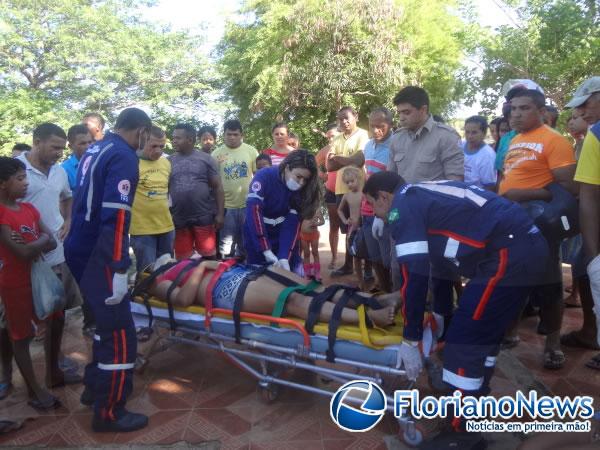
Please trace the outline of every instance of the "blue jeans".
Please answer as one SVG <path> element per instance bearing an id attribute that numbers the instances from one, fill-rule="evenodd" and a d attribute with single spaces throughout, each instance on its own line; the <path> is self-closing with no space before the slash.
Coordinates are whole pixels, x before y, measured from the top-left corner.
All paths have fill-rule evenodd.
<path id="1" fill-rule="evenodd" d="M 243 245 L 243 225 L 245 220 L 246 208 L 226 208 L 225 210 L 224 223 L 222 228 L 219 232 L 219 251 L 222 258 L 234 256 L 245 256 Z"/>
<path id="2" fill-rule="evenodd" d="M 136 268 L 138 272 L 140 272 L 149 265 L 154 263 L 158 257 L 166 253 L 173 254 L 173 250 L 175 231 L 173 230 L 165 233 L 152 235 L 134 235 L 130 236 L 130 244 L 133 249 L 136 259 Z"/>

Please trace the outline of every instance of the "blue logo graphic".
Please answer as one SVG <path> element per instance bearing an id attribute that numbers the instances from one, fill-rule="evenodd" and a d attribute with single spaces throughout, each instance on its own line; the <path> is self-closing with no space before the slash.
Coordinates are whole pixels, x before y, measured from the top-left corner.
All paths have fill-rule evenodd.
<path id="1" fill-rule="evenodd" d="M 376 384 L 372 382 L 364 380 L 354 380 L 343 385 L 333 396 L 330 403 L 330 414 L 333 421 L 341 428 L 347 431 L 356 432 L 363 432 L 368 431 L 374 427 L 383 417 L 387 407 L 387 399 L 383 390 Z M 355 399 L 353 402 L 351 398 Z"/>

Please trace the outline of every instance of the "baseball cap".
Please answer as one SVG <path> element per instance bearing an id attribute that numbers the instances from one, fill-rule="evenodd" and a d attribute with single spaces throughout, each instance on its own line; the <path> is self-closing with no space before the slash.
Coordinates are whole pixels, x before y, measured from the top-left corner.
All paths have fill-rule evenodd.
<path id="1" fill-rule="evenodd" d="M 508 93 L 512 90 L 516 88 L 522 88 L 531 90 L 535 90 L 543 94 L 544 94 L 543 88 L 533 81 L 529 79 L 510 79 L 505 82 L 501 90 L 501 94 L 506 97 Z"/>
<path id="2" fill-rule="evenodd" d="M 600 92 L 600 76 L 595 76 L 586 80 L 579 86 L 575 92 L 574 96 L 571 101 L 566 104 L 566 108 L 575 108 L 580 106 L 584 104 L 593 93 Z"/>

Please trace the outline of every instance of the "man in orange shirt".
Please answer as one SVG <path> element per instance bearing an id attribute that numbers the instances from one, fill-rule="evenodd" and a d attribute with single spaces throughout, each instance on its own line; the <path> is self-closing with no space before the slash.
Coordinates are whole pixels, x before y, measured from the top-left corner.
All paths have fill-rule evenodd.
<path id="1" fill-rule="evenodd" d="M 511 123 L 519 134 L 512 139 L 504 163 L 503 178 L 499 187 L 499 193 L 507 198 L 519 203 L 535 200 L 551 201 L 552 195 L 546 187 L 552 183 L 557 183 L 572 193 L 576 193 L 577 189 L 573 179 L 576 165 L 573 148 L 567 139 L 543 123 L 545 108 L 545 97 L 540 91 L 521 88 L 517 88 L 507 96 L 511 106 Z M 562 367 L 565 361 L 564 353 L 560 349 L 560 331 L 563 310 L 562 289 L 562 276 L 559 253 L 560 240 L 549 236 L 545 236 L 549 244 L 550 254 L 546 269 L 544 284 L 536 287 L 532 295 L 534 302 L 540 306 L 541 317 L 547 331 L 546 343 L 544 353 L 544 368 L 557 369 Z"/>

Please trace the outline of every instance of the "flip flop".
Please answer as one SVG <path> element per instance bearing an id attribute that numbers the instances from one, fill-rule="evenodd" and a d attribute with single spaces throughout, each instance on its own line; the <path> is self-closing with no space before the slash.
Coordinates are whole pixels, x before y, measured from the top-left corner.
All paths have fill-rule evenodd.
<path id="1" fill-rule="evenodd" d="M 149 340 L 152 335 L 153 331 L 152 328 L 146 327 L 139 327 L 136 332 L 136 334 L 138 342 L 145 342 Z"/>
<path id="2" fill-rule="evenodd" d="M 6 398 L 13 387 L 12 383 L 8 383 L 2 382 L 4 383 L 0 383 L 0 400 Z"/>
<path id="3" fill-rule="evenodd" d="M 18 430 L 23 427 L 24 423 L 25 422 L 18 422 L 7 420 L 0 420 L 0 435 L 3 434 Z"/>
<path id="4" fill-rule="evenodd" d="M 600 370 L 600 353 L 593 357 L 587 362 L 585 364 L 586 367 L 596 370 Z"/>
<path id="5" fill-rule="evenodd" d="M 572 331 L 560 337 L 561 345 L 574 348 L 578 348 L 596 350 L 600 350 L 600 346 L 588 343 L 582 340 L 578 335 L 576 331 Z"/>
<path id="6" fill-rule="evenodd" d="M 544 352 L 544 359 L 543 368 L 551 370 L 557 370 L 562 368 L 566 360 L 564 353 L 560 350 L 548 350 Z"/>
<path id="7" fill-rule="evenodd" d="M 502 342 L 501 344 L 501 348 L 502 350 L 506 350 L 511 349 L 515 347 L 520 343 L 520 339 L 519 336 L 514 336 L 510 337 L 505 337 Z"/>
<path id="8" fill-rule="evenodd" d="M 62 406 L 61 401 L 57 397 L 51 396 L 50 400 L 43 402 L 37 399 L 32 399 L 27 402 L 29 406 L 35 409 L 39 412 L 47 412 L 58 408 Z"/>

